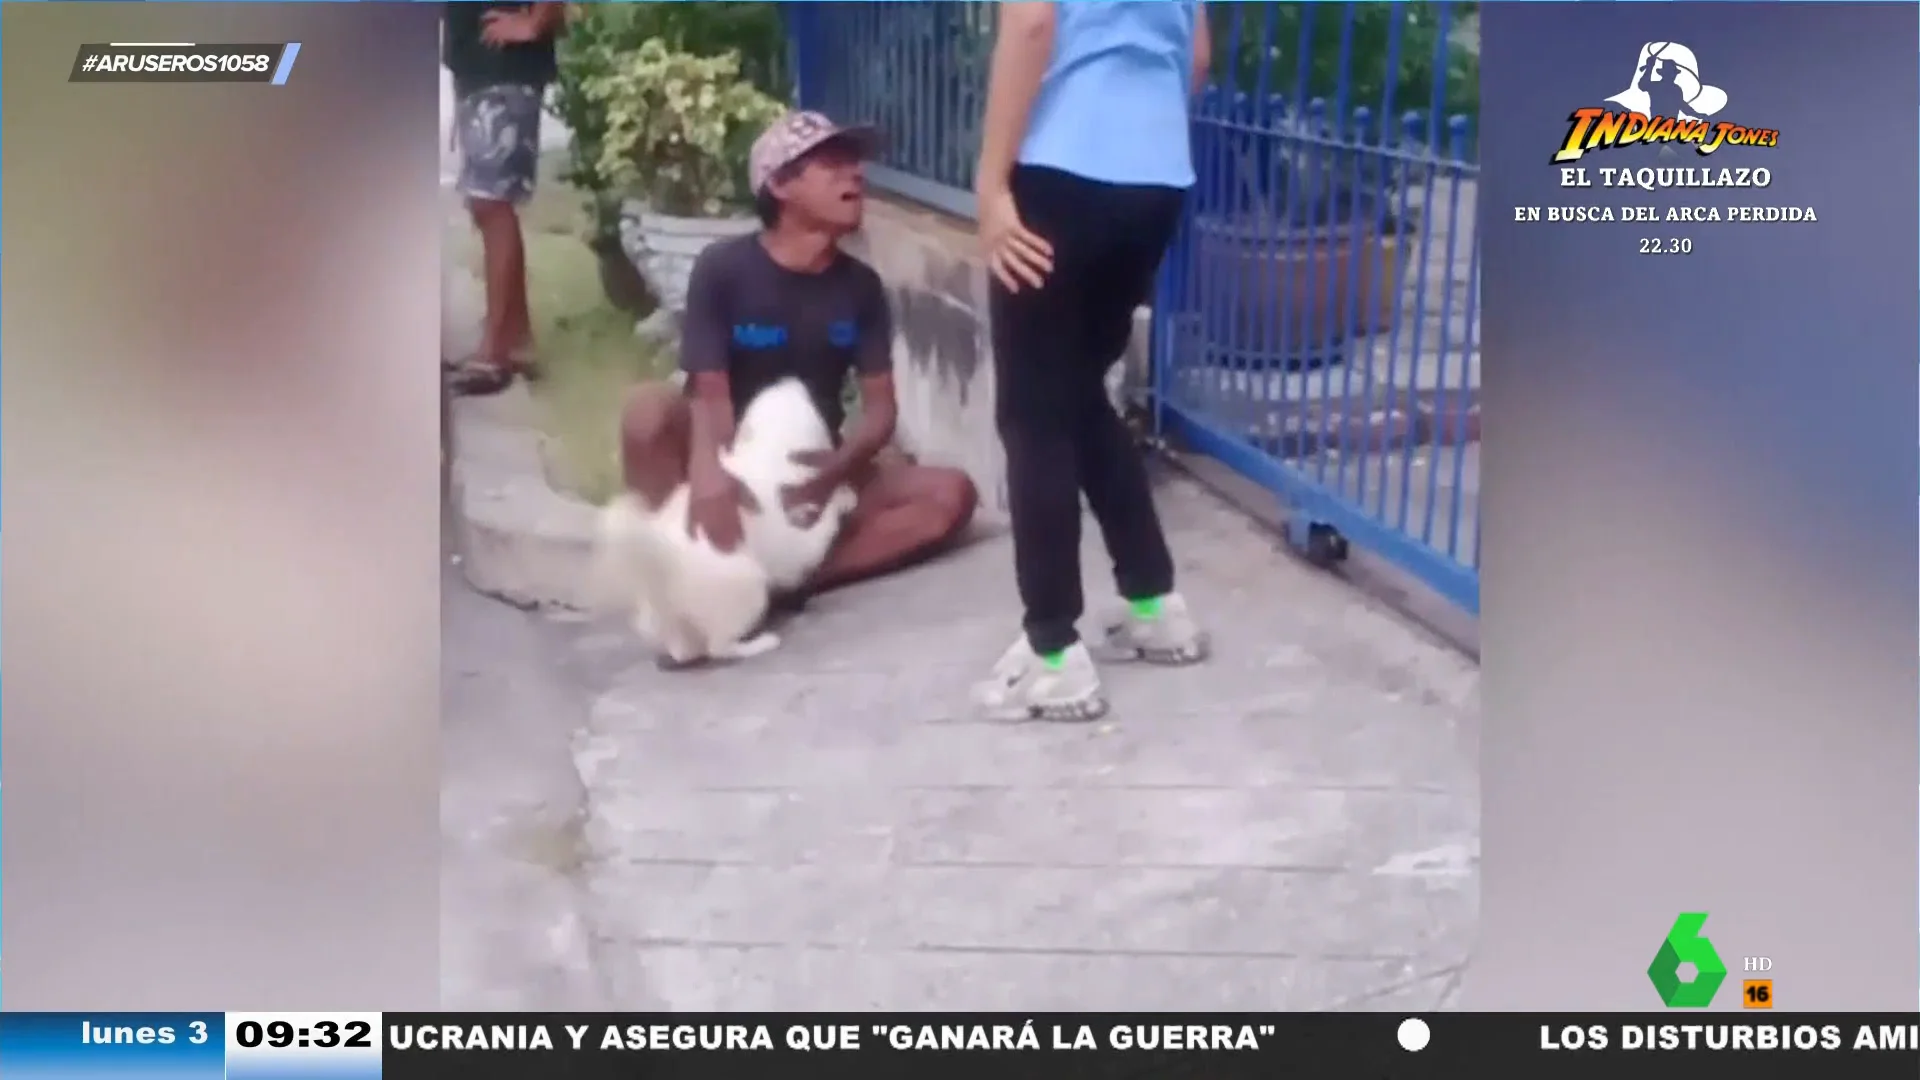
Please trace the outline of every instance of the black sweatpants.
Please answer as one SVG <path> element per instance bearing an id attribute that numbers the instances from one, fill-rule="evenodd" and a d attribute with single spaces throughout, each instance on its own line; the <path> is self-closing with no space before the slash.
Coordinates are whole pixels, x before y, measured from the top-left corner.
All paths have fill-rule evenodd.
<path id="1" fill-rule="evenodd" d="M 1082 492 L 1100 527 L 1121 596 L 1131 600 L 1159 597 L 1173 589 L 1173 566 L 1139 449 L 1105 393 L 1104 377 L 1129 344 L 1135 309 L 1149 298 L 1156 272 L 1178 223 L 1184 191 L 1171 187 L 1113 185 L 1046 168 L 1020 165 L 1010 183 L 1023 222 L 1054 247 L 1054 269 L 1043 288 L 1010 293 L 993 280 L 989 307 L 996 379 L 996 422 L 1006 453 L 1017 583 L 1025 611 L 1024 626 L 1033 650 L 1047 655 L 1076 642 L 1075 623 L 1085 610 L 1079 554 Z"/>

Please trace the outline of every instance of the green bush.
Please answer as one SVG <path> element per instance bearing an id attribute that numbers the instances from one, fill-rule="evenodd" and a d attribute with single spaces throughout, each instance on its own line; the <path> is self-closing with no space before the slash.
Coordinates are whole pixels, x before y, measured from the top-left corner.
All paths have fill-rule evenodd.
<path id="1" fill-rule="evenodd" d="M 610 184 L 614 194 L 635 194 L 660 213 L 683 216 L 716 216 L 742 203 L 747 155 L 752 140 L 787 107 L 744 80 L 736 53 L 702 56 L 670 49 L 662 38 L 651 38 L 632 52 L 616 58 L 611 70 L 588 81 L 585 97 L 599 109 L 605 122 L 596 174 Z"/>
<path id="2" fill-rule="evenodd" d="M 618 246 L 619 202 L 610 180 L 601 173 L 600 165 L 606 129 L 605 110 L 586 93 L 588 84 L 612 71 L 618 57 L 632 52 L 652 35 L 651 23 L 645 16 L 651 4 L 596 4 L 571 6 L 567 32 L 560 42 L 558 74 L 553 90 L 553 109 L 573 134 L 564 180 L 583 194 L 590 223 L 590 242 Z"/>
<path id="3" fill-rule="evenodd" d="M 782 101 L 790 100 L 792 88 L 787 60 L 787 40 L 777 4 L 760 2 L 654 2 L 631 5 L 642 10 L 641 19 L 649 28 L 650 36 L 661 38 L 670 50 L 709 58 L 731 52 L 739 57 L 741 75 L 753 88 Z"/>
<path id="4" fill-rule="evenodd" d="M 660 40 L 670 51 L 710 57 L 732 52 L 740 58 L 740 74 L 749 84 L 784 102 L 790 91 L 785 38 L 776 5 L 769 3 L 670 3 L 575 4 L 571 9 L 567 32 L 559 47 L 559 75 L 554 88 L 554 109 L 575 135 L 565 179 L 584 194 L 595 243 L 617 245 L 621 194 L 618 182 L 603 171 L 608 120 L 605 107 L 587 94 L 588 85 L 611 74 L 649 40 Z"/>

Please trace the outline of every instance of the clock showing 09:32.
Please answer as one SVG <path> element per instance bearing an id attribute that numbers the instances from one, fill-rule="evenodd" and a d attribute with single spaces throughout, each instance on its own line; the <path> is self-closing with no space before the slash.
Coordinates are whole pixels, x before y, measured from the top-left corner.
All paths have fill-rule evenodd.
<path id="1" fill-rule="evenodd" d="M 380 1056 L 384 1035 L 381 1013 L 226 1013 L 226 1073 L 228 1080 L 268 1080 L 289 1075 L 290 1068 L 300 1075 L 321 1067 L 334 1080 L 358 1080 L 363 1076 L 371 1080 L 380 1076 Z"/>

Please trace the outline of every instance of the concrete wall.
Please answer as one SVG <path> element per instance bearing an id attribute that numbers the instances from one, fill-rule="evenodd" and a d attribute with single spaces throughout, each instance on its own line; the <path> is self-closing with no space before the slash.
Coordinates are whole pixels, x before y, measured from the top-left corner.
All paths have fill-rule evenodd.
<path id="1" fill-rule="evenodd" d="M 846 245 L 849 251 L 873 265 L 889 288 L 895 322 L 894 363 L 901 404 L 900 443 L 926 462 L 964 467 L 980 489 L 984 509 L 996 514 L 1005 510 L 1004 458 L 993 420 L 993 368 L 987 316 L 987 273 L 979 256 L 972 223 L 904 202 L 878 198 L 870 201 L 864 234 Z M 1130 347 L 1128 362 L 1117 367 L 1110 385 L 1117 389 L 1125 372 L 1142 379 L 1147 365 L 1144 309 Z"/>

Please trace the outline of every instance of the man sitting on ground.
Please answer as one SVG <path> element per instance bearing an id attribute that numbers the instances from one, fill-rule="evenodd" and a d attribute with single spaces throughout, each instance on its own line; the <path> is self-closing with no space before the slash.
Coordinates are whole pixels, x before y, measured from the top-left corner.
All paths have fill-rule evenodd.
<path id="1" fill-rule="evenodd" d="M 723 551 L 742 543 L 741 514 L 751 496 L 719 466 L 716 452 L 730 442 L 738 417 L 756 392 L 787 376 L 802 380 L 831 430 L 843 433 L 835 450 L 810 463 L 819 467 L 818 479 L 786 494 L 786 506 L 761 508 L 769 512 L 804 512 L 840 484 L 852 485 L 859 497 L 829 556 L 802 595 L 779 598 L 778 608 L 794 611 L 809 595 L 904 568 L 945 549 L 968 525 L 977 504 L 976 488 L 961 470 L 918 465 L 891 448 L 898 410 L 891 360 L 892 328 L 887 293 L 874 269 L 840 250 L 838 242 L 861 227 L 864 205 L 863 163 L 876 147 L 877 133 L 866 127 L 840 128 L 815 112 L 795 112 L 776 121 L 752 146 L 748 171 L 762 228 L 757 233 L 714 243 L 699 256 L 691 275 L 679 355 L 685 388 L 657 383 L 633 390 L 621 418 L 621 453 L 626 487 L 650 506 L 659 506 L 682 482 L 690 484 L 692 527 Z M 859 410 L 848 426 L 843 392 L 850 373 L 858 378 Z"/>

